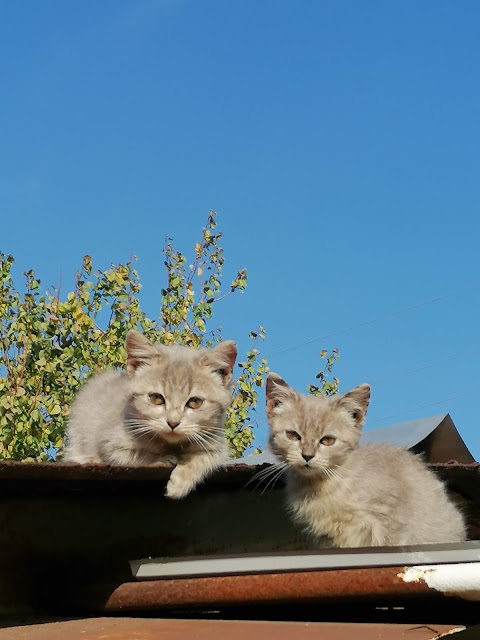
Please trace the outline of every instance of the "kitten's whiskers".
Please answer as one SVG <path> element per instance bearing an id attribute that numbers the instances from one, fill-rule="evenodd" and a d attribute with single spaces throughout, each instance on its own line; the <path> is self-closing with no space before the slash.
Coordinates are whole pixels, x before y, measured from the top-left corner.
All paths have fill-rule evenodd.
<path id="1" fill-rule="evenodd" d="M 340 473 L 338 469 L 343 467 L 334 466 L 336 467 L 326 467 L 321 470 L 327 478 L 331 480 L 335 480 L 338 484 L 343 486 L 347 486 L 347 480 L 345 472 L 345 469 L 343 469 L 343 473 Z"/>
<path id="2" fill-rule="evenodd" d="M 288 467 L 288 464 L 285 462 L 280 462 L 270 465 L 265 469 L 261 469 L 259 472 L 255 473 L 245 485 L 246 488 L 251 482 L 258 480 L 254 488 L 258 488 L 263 482 L 267 481 L 266 485 L 262 492 L 263 493 L 268 487 L 271 483 L 275 484 L 278 479 Z"/>
<path id="3" fill-rule="evenodd" d="M 127 432 L 133 435 L 144 435 L 153 434 L 155 437 L 156 429 L 148 421 L 128 419 L 124 421 Z"/>
<path id="4" fill-rule="evenodd" d="M 265 486 L 262 492 L 262 494 L 271 486 L 272 490 L 278 480 L 285 471 L 286 471 L 287 465 L 284 466 L 284 467 L 276 471 L 278 472 L 272 476 Z"/>
<path id="5" fill-rule="evenodd" d="M 210 453 L 214 447 L 211 445 L 219 444 L 220 440 L 209 440 L 205 438 L 205 434 L 197 432 L 192 430 L 191 432 L 186 432 L 187 439 L 191 442 L 194 443 L 205 452 Z"/>

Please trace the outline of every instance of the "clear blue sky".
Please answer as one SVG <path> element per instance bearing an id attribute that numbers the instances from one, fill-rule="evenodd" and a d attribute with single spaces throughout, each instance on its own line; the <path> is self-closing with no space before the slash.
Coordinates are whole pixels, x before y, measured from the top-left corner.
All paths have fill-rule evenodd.
<path id="1" fill-rule="evenodd" d="M 480 459 L 479 301 L 480 203 L 480 5 L 477 1 L 265 0 L 111 0 L 74 2 L 25 0 L 0 4 L 0 167 L 1 249 L 16 256 L 18 272 L 34 266 L 46 286 L 62 279 L 67 289 L 84 253 L 90 253 L 99 269 L 137 254 L 145 306 L 155 315 L 164 278 L 161 249 L 166 233 L 174 238 L 178 248 L 188 253 L 196 241 L 209 209 L 217 209 L 224 238 L 227 277 L 243 266 L 249 270 L 248 292 L 220 304 L 216 318 L 227 338 L 235 338 L 245 352 L 248 331 L 263 323 L 269 335 L 263 348 L 272 369 L 282 374 L 292 385 L 304 390 L 320 367 L 319 350 L 338 346 L 342 357 L 336 368 L 343 392 L 364 381 L 373 383 L 368 428 L 449 412 L 476 458 Z M 378 317 L 382 320 L 290 350 L 284 350 Z M 436 298 L 442 299 L 400 314 L 394 312 Z"/>

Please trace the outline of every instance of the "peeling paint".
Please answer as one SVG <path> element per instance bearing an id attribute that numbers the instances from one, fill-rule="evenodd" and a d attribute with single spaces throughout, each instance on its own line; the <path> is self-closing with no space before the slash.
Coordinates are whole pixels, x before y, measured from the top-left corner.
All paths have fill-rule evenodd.
<path id="1" fill-rule="evenodd" d="M 431 588 L 441 592 L 445 595 L 460 597 L 467 600 L 480 601 L 480 562 L 469 563 L 437 565 L 425 565 L 408 567 L 401 573 L 397 576 L 407 583 L 418 583 L 423 582 Z"/>
<path id="2" fill-rule="evenodd" d="M 437 635 L 433 638 L 430 640 L 439 640 L 448 636 L 465 631 L 467 627 L 463 626 L 459 626 L 438 635 Z"/>

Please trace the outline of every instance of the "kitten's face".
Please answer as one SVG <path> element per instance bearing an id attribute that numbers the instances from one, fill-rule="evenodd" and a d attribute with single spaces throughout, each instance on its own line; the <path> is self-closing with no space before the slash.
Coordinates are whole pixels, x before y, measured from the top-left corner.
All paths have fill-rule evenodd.
<path id="1" fill-rule="evenodd" d="M 342 465 L 352 450 L 357 446 L 370 398 L 370 387 L 364 383 L 343 396 L 333 397 L 303 395 L 294 391 L 276 374 L 270 373 L 267 380 L 267 412 L 270 428 L 270 445 L 273 452 L 296 472 L 306 476 L 331 475 L 331 470 Z"/>
<path id="2" fill-rule="evenodd" d="M 134 435 L 143 439 L 145 446 L 150 442 L 153 446 L 158 439 L 173 445 L 182 445 L 189 442 L 201 449 L 202 445 L 211 445 L 222 436 L 219 432 L 225 411 L 231 401 L 230 384 L 236 353 L 235 344 L 229 340 L 212 349 L 197 349 L 179 346 L 150 345 L 143 335 L 136 332 L 130 332 L 127 338 L 127 370 L 131 377 L 131 395 L 126 409 L 125 426 Z"/>

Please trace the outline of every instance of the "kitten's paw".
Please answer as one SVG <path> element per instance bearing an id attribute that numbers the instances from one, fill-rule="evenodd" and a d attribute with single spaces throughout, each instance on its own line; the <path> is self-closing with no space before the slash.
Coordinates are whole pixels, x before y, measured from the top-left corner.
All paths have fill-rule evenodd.
<path id="1" fill-rule="evenodd" d="M 183 471 L 177 467 L 173 470 L 167 485 L 166 492 L 166 496 L 172 499 L 179 499 L 183 498 L 190 493 L 194 486 L 190 480 L 186 478 L 184 473 L 180 472 Z"/>

